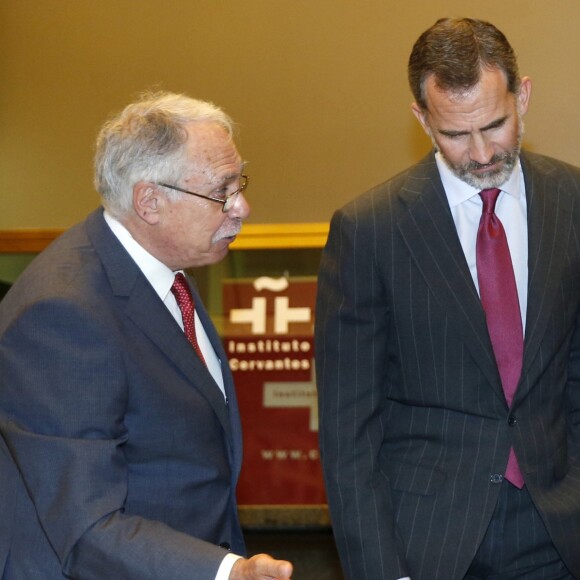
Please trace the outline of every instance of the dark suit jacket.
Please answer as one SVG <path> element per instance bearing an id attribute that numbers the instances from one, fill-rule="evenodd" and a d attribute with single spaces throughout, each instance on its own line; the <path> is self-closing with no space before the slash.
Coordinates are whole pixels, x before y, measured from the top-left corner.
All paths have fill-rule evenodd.
<path id="1" fill-rule="evenodd" d="M 353 580 L 390 580 L 410 575 L 413 580 L 462 579 L 475 554 L 494 509 L 505 467 L 513 444 L 530 493 L 562 558 L 574 575 L 580 578 L 580 170 L 538 155 L 522 154 L 528 209 L 529 243 L 528 304 L 522 377 L 511 410 L 507 408 L 480 301 L 467 266 L 433 156 L 358 198 L 334 214 L 320 269 L 316 332 L 317 375 L 319 391 L 321 452 L 334 531 L 346 577 Z"/>
<path id="2" fill-rule="evenodd" d="M 62 577 L 96 579 L 213 579 L 226 552 L 219 544 L 228 543 L 234 552 L 243 554 L 245 550 L 236 510 L 235 487 L 241 464 L 241 434 L 236 398 L 225 352 L 196 291 L 192 287 L 199 314 L 221 362 L 228 402 L 145 277 L 112 233 L 98 210 L 55 242 L 30 265 L 0 304 L 0 503 L 0 577 L 9 580 L 57 579 Z"/>

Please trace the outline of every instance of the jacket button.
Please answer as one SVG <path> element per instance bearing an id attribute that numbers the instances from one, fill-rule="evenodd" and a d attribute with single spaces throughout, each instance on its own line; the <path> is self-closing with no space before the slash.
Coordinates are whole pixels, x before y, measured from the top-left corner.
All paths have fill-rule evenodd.
<path id="1" fill-rule="evenodd" d="M 514 415 L 510 415 L 508 418 L 508 424 L 509 426 L 513 426 L 517 423 L 517 419 Z"/>
<path id="2" fill-rule="evenodd" d="M 230 550 L 231 548 L 230 544 L 227 542 L 223 542 L 219 544 L 220 547 L 226 550 Z"/>
<path id="3" fill-rule="evenodd" d="M 490 482 L 493 484 L 498 484 L 502 482 L 503 480 L 503 475 L 499 474 L 492 474 L 490 477 Z"/>

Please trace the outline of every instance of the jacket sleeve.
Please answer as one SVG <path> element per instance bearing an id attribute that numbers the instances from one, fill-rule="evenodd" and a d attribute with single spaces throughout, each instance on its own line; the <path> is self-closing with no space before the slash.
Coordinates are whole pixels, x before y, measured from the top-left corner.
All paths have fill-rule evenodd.
<path id="1" fill-rule="evenodd" d="M 124 501 L 128 494 L 127 477 L 129 468 L 123 448 L 129 436 L 124 423 L 125 414 L 130 412 L 129 389 L 123 373 L 123 353 L 111 338 L 115 330 L 104 313 L 93 312 L 77 300 L 54 299 L 38 301 L 13 318 L 0 339 L 0 427 L 8 449 L 34 506 L 40 526 L 58 558 L 66 576 L 72 578 L 180 579 L 185 578 L 212 579 L 226 553 L 223 549 L 172 529 L 163 523 L 124 513 Z"/>
<path id="2" fill-rule="evenodd" d="M 377 270 L 377 252 L 385 250 L 376 247 L 372 224 L 362 223 L 357 214 L 358 206 L 353 204 L 348 211 L 340 210 L 333 218 L 319 273 L 316 318 L 316 364 L 319 399 L 321 455 L 334 533 L 346 578 L 353 580 L 396 579 L 408 576 L 404 553 L 394 519 L 389 482 L 379 466 L 379 454 L 384 435 L 385 406 L 390 382 L 387 371 L 390 311 L 387 294 Z"/>
<path id="3" fill-rule="evenodd" d="M 566 395 L 566 401 L 568 412 L 568 424 L 570 425 L 569 436 L 569 449 L 570 459 L 575 470 L 580 473 L 580 312 L 576 318 L 576 322 L 571 341 L 568 368 L 568 378 L 565 389 Z"/>

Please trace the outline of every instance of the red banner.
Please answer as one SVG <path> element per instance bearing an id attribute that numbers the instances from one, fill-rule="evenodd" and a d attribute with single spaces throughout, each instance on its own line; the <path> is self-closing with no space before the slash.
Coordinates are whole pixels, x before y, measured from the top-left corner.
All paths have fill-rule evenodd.
<path id="1" fill-rule="evenodd" d="M 316 287 L 316 279 L 276 279 L 262 277 L 252 281 L 226 281 L 223 289 L 225 322 L 223 338 L 236 385 L 244 433 L 244 463 L 238 487 L 239 505 L 292 504 L 326 504 L 318 448 L 318 426 L 317 401 L 314 368 L 313 328 Z"/>

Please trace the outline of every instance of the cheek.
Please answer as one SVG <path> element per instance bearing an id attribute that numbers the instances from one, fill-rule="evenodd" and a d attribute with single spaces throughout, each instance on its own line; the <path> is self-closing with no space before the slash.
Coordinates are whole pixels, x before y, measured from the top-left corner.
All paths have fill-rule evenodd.
<path id="1" fill-rule="evenodd" d="M 220 219 L 209 220 L 205 225 L 204 223 L 203 234 L 206 239 L 210 240 L 212 244 L 217 242 L 230 234 L 228 224 L 228 220 L 221 217 L 220 213 Z"/>
<path id="2" fill-rule="evenodd" d="M 505 150 L 512 149 L 517 145 L 518 141 L 518 134 L 517 127 L 514 127 L 514 129 L 508 133 L 502 138 L 501 143 L 502 146 Z"/>
<path id="3" fill-rule="evenodd" d="M 183 239 L 188 239 L 192 245 L 201 246 L 207 245 L 222 222 L 221 218 L 217 220 L 214 215 L 209 214 L 209 211 L 202 214 L 196 213 L 193 215 L 182 215 L 178 220 L 176 226 L 176 232 L 178 231 Z"/>
<path id="4" fill-rule="evenodd" d="M 468 156 L 469 152 L 468 147 L 463 144 L 450 142 L 446 142 L 444 143 L 439 143 L 438 145 L 441 152 L 446 159 L 454 164 L 460 163 L 465 160 Z"/>

